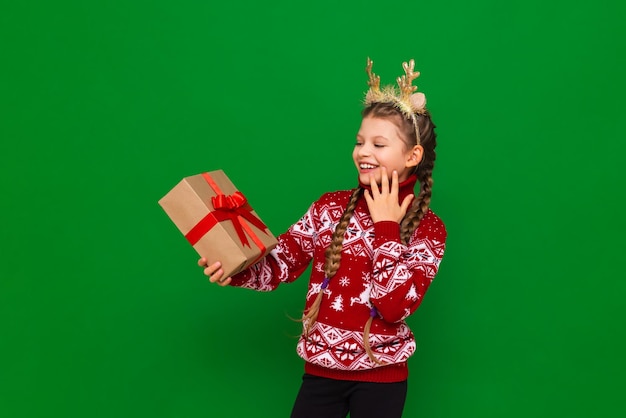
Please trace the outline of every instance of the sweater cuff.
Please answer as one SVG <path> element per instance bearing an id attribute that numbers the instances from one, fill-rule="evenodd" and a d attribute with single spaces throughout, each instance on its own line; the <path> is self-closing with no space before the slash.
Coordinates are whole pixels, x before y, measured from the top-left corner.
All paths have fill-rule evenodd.
<path id="1" fill-rule="evenodd" d="M 244 270 L 232 276 L 231 277 L 231 282 L 228 286 L 240 287 L 244 285 L 249 279 L 248 275 L 246 274 L 247 270 L 248 269 L 244 269 Z"/>
<path id="2" fill-rule="evenodd" d="M 401 243 L 400 234 L 400 227 L 399 223 L 392 221 L 380 221 L 375 223 L 374 222 L 375 244 L 377 247 L 389 241 Z"/>

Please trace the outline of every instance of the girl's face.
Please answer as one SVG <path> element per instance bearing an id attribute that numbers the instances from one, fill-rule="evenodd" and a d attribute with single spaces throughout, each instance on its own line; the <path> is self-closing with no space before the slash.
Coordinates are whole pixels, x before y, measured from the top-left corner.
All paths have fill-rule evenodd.
<path id="1" fill-rule="evenodd" d="M 409 148 L 404 140 L 398 127 L 392 122 L 386 119 L 367 116 L 363 119 L 358 133 L 356 142 L 353 152 L 353 159 L 359 174 L 359 181 L 365 185 L 370 185 L 370 175 L 373 174 L 377 184 L 381 184 L 381 167 L 385 167 L 390 180 L 393 170 L 397 170 L 399 183 L 406 180 L 414 168 L 421 160 L 423 153 L 423 148 L 419 145 Z"/>

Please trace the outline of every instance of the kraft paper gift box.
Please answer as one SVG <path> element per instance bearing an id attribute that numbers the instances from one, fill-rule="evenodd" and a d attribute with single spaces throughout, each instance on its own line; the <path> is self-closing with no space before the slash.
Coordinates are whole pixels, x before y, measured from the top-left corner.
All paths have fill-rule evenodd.
<path id="1" fill-rule="evenodd" d="M 247 202 L 245 197 L 234 185 L 221 169 L 184 178 L 163 197 L 158 202 L 163 209 L 200 256 L 206 257 L 209 265 L 217 261 L 221 262 L 225 278 L 235 274 L 253 264 L 269 253 L 278 244 L 276 239 Z"/>

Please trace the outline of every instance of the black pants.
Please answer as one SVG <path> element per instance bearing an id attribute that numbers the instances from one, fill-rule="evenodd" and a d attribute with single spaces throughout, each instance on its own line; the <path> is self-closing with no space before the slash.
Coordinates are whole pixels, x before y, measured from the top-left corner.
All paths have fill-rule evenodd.
<path id="1" fill-rule="evenodd" d="M 291 414 L 291 418 L 345 418 L 349 412 L 351 418 L 401 418 L 407 391 L 407 380 L 396 383 L 376 383 L 336 380 L 305 374 Z"/>

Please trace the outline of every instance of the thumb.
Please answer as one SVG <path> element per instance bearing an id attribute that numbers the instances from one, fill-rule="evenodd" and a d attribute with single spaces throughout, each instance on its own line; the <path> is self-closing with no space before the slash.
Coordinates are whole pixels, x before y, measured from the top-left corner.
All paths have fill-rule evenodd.
<path id="1" fill-rule="evenodd" d="M 364 197 L 369 208 L 373 200 L 373 199 L 369 192 L 370 191 L 366 189 L 364 192 Z"/>
<path id="2" fill-rule="evenodd" d="M 402 216 L 404 217 L 415 195 L 411 194 L 407 196 L 406 196 L 403 201 L 401 205 Z"/>

